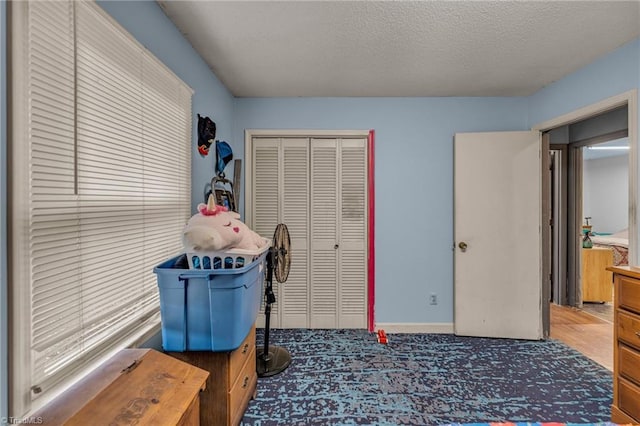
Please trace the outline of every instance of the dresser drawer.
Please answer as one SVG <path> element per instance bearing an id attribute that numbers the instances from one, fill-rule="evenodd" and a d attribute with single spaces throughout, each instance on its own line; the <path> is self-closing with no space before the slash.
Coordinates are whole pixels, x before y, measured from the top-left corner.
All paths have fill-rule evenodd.
<path id="1" fill-rule="evenodd" d="M 636 313 L 640 314 L 640 281 L 628 277 L 620 276 L 619 281 L 618 299 L 619 307 L 636 312 Z"/>
<path id="2" fill-rule="evenodd" d="M 255 327 L 252 328 L 247 337 L 236 350 L 228 352 L 192 351 L 186 352 L 171 352 L 172 356 L 197 366 L 210 373 L 206 389 L 200 396 L 200 424 L 208 426 L 226 426 L 239 424 L 250 399 L 254 396 L 257 384 L 255 334 Z"/>
<path id="3" fill-rule="evenodd" d="M 618 358 L 619 374 L 637 384 L 640 385 L 640 352 L 619 343 L 618 350 Z"/>
<path id="4" fill-rule="evenodd" d="M 636 420 L 640 418 L 640 388 L 627 380 L 620 378 L 618 380 L 618 408 Z"/>
<path id="5" fill-rule="evenodd" d="M 254 326 L 240 346 L 230 354 L 229 365 L 229 374 L 230 384 L 234 383 L 247 360 L 253 356 L 255 359 L 255 355 L 251 355 L 253 349 L 255 349 L 255 327 Z"/>
<path id="6" fill-rule="evenodd" d="M 616 313 L 616 318 L 617 336 L 619 340 L 635 348 L 640 350 L 640 316 L 625 311 L 619 310 Z"/>
<path id="7" fill-rule="evenodd" d="M 249 357 L 239 374 L 229 393 L 228 407 L 230 422 L 233 426 L 239 423 L 245 410 L 249 400 L 253 397 L 257 383 L 257 377 L 255 361 L 255 354 L 256 350 L 254 345 L 251 349 Z"/>

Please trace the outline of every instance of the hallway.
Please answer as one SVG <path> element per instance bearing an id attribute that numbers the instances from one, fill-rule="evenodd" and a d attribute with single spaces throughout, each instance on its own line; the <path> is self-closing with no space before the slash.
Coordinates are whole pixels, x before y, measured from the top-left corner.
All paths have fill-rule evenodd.
<path id="1" fill-rule="evenodd" d="M 613 323 L 576 308 L 551 304 L 550 315 L 550 337 L 563 342 L 609 370 L 613 372 Z"/>

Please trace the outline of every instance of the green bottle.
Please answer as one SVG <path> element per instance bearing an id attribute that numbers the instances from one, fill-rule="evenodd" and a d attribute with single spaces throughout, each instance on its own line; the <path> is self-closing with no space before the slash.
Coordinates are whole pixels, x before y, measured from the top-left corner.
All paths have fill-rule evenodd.
<path id="1" fill-rule="evenodd" d="M 591 239 L 590 238 L 590 230 L 588 229 L 583 229 L 583 232 L 584 236 L 582 242 L 582 247 L 585 248 L 591 248 L 593 247 L 593 243 Z"/>

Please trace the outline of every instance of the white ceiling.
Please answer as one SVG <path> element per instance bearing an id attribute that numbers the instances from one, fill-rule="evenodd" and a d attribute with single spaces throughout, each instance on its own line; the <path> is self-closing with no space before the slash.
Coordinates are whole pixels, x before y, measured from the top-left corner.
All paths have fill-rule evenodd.
<path id="1" fill-rule="evenodd" d="M 526 96 L 573 72 L 640 35 L 640 1 L 321 1 L 162 1 L 157 2 L 235 97 L 412 96 Z"/>

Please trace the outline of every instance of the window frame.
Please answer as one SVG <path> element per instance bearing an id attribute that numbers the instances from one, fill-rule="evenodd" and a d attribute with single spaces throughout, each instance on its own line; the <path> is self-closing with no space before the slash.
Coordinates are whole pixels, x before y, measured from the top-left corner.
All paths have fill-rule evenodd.
<path id="1" fill-rule="evenodd" d="M 159 304 L 157 318 L 139 328 L 129 325 L 129 335 L 120 339 L 117 345 L 111 346 L 83 359 L 82 366 L 74 369 L 68 376 L 34 398 L 32 392 L 32 379 L 33 361 L 31 357 L 32 314 L 31 309 L 31 264 L 29 234 L 24 232 L 30 227 L 30 219 L 25 213 L 31 209 L 30 196 L 31 169 L 30 148 L 29 64 L 29 12 L 30 2 L 9 2 L 7 6 L 8 30 L 11 37 L 8 49 L 8 119 L 7 174 L 10 178 L 7 189 L 8 273 L 9 327 L 9 383 L 11 391 L 9 395 L 10 412 L 13 417 L 25 416 L 39 409 L 122 348 L 136 346 L 160 331 Z M 188 219 L 191 202 L 191 164 L 192 126 L 191 109 L 193 90 L 142 45 L 95 2 L 82 2 L 83 7 L 87 6 L 116 31 L 113 36 L 125 37 L 136 46 L 141 58 L 150 59 L 154 67 L 174 77 L 176 82 L 188 93 L 188 110 L 184 111 L 184 138 L 176 145 L 186 150 L 186 168 L 180 171 L 187 183 L 184 220 Z M 76 38 L 76 1 L 65 1 L 66 5 L 72 9 L 73 24 L 70 30 Z M 76 114 L 78 106 L 76 97 L 74 101 L 73 125 L 75 132 L 73 139 L 77 140 L 78 121 Z M 77 76 L 77 59 L 74 55 L 74 90 L 78 91 Z M 78 174 L 78 161 L 76 156 L 74 173 Z M 181 235 L 177 234 L 175 238 L 179 241 Z"/>

